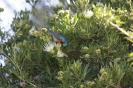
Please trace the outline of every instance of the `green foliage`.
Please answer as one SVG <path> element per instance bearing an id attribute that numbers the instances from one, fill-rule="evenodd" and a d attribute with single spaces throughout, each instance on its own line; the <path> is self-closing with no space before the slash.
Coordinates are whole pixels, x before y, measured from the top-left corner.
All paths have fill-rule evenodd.
<path id="1" fill-rule="evenodd" d="M 114 59 L 113 63 L 110 63 L 109 67 L 105 67 L 100 69 L 100 72 L 98 76 L 98 79 L 96 79 L 96 85 L 97 83 L 96 87 L 99 88 L 105 87 L 112 88 L 120 88 L 121 87 L 121 83 L 123 80 L 124 79 L 128 77 L 125 77 L 127 73 L 132 69 L 130 67 L 129 69 L 129 64 L 125 61 L 121 61 L 120 62 L 121 58 L 117 58 L 115 59 Z M 126 79 L 128 81 L 132 81 L 127 79 Z M 123 82 L 122 86 L 124 84 L 125 85 Z"/>
<path id="2" fill-rule="evenodd" d="M 133 85 L 133 66 L 133 56 L 132 52 L 129 52 L 129 41 L 133 42 L 132 41 L 133 37 L 132 26 L 132 12 L 133 14 L 132 4 L 131 0 L 128 0 L 124 2 L 120 0 L 111 0 L 98 2 L 94 1 L 82 0 L 72 0 L 72 7 L 76 8 L 76 11 L 72 12 L 73 11 L 71 7 L 67 10 L 61 9 L 57 9 L 56 14 L 51 17 L 48 22 L 51 27 L 51 30 L 59 32 L 65 35 L 69 43 L 67 47 L 63 47 L 59 44 L 52 43 L 49 41 L 53 41 L 47 30 L 47 24 L 45 28 L 38 27 L 34 27 L 33 23 L 30 19 L 30 15 L 34 10 L 34 8 L 32 12 L 26 10 L 18 12 L 15 16 L 11 25 L 14 35 L 9 37 L 7 41 L 0 45 L 1 49 L 1 53 L 6 59 L 6 64 L 4 67 L 0 66 L 0 74 L 2 74 L 0 77 L 0 87 L 9 87 L 16 88 L 20 87 L 25 88 L 43 88 L 47 87 L 68 88 L 120 88 L 124 87 L 128 84 Z M 8 35 L 0 31 L 1 39 L 5 39 Z M 37 1 L 29 0 L 25 0 L 29 3 L 37 3 Z M 43 24 L 43 20 L 40 18 L 44 16 L 42 15 L 37 17 L 41 17 L 37 20 L 41 19 L 41 24 Z M 117 3 L 119 2 L 124 4 L 122 5 Z"/>
<path id="3" fill-rule="evenodd" d="M 2 8 L 0 8 L 0 12 L 3 12 L 5 10 Z"/>
<path id="4" fill-rule="evenodd" d="M 82 82 L 86 79 L 85 78 L 89 71 L 88 67 L 90 66 L 88 65 L 83 66 L 82 62 L 78 60 L 75 62 L 75 61 L 72 63 L 69 62 L 69 64 L 63 65 L 63 69 L 62 67 L 61 71 L 58 72 L 58 76 L 56 77 L 60 82 L 61 80 L 61 84 L 58 86 L 61 88 L 67 88 L 71 87 L 71 86 L 75 88 L 75 87 L 79 87 L 80 85 L 85 84 Z"/>

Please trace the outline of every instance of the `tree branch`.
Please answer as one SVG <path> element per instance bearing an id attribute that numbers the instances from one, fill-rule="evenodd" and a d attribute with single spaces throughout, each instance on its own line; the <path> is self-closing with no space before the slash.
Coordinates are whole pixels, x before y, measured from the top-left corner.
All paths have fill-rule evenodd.
<path id="1" fill-rule="evenodd" d="M 117 25 L 111 22 L 110 23 L 111 25 L 116 28 L 120 31 L 131 39 L 133 39 L 133 36 L 132 36 L 122 28 L 121 28 Z"/>

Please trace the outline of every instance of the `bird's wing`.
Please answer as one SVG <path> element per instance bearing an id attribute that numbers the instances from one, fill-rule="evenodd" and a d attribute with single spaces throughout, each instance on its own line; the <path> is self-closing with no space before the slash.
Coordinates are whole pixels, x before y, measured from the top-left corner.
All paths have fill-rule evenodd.
<path id="1" fill-rule="evenodd" d="M 59 39 L 63 42 L 67 41 L 66 40 L 66 37 L 64 35 L 60 34 L 59 37 Z"/>
<path id="2" fill-rule="evenodd" d="M 48 30 L 51 36 L 52 35 L 54 38 L 59 39 L 59 37 L 60 33 L 54 32 L 52 30 L 48 29 Z"/>

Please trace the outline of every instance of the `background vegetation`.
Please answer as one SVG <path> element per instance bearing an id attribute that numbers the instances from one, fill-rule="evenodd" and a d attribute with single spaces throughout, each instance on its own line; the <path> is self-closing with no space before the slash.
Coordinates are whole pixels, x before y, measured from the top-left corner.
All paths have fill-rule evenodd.
<path id="1" fill-rule="evenodd" d="M 27 3 L 31 4 L 32 8 L 32 12 L 27 10 L 16 13 L 11 25 L 11 28 L 15 35 L 11 36 L 7 33 L 0 31 L 1 44 L 0 45 L 0 52 L 1 56 L 6 58 L 5 60 L 6 66 L 0 66 L 0 87 L 3 88 L 50 88 L 48 87 L 57 88 L 127 88 L 132 87 L 133 83 L 133 55 L 132 51 L 133 33 L 133 2 L 130 0 L 89 0 L 70 0 L 70 3 L 67 3 L 66 0 L 61 0 L 62 5 L 59 5 L 56 7 L 43 8 L 39 10 L 36 7 L 39 2 L 32 0 L 26 0 Z M 64 47 L 57 45 L 54 47 L 51 46 L 50 41 L 53 41 L 51 37 L 47 31 L 47 28 L 51 28 L 54 32 L 55 31 L 59 32 L 65 35 L 69 43 L 68 46 Z M 1 7 L 0 12 L 4 11 Z M 52 12 L 49 13 L 48 14 L 47 10 Z"/>

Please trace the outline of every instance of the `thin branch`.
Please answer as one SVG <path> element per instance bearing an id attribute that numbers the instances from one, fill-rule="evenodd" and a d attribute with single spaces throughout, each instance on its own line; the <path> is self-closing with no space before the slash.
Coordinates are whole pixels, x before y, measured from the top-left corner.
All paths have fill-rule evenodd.
<path id="1" fill-rule="evenodd" d="M 111 22 L 110 23 L 111 25 L 116 28 L 120 31 L 131 39 L 133 39 L 133 36 L 132 36 L 122 28 L 121 28 L 117 25 Z"/>
<path id="2" fill-rule="evenodd" d="M 7 58 L 12 59 L 4 53 L 0 53 L 0 55 L 2 55 L 6 57 Z"/>
<path id="3" fill-rule="evenodd" d="M 25 85 L 29 84 L 35 88 L 36 88 L 38 87 L 34 84 L 30 82 L 28 82 L 23 85 L 27 86 Z M 20 84 L 23 82 L 19 82 L 17 83 L 10 88 L 14 88 L 16 86 L 22 85 Z"/>

